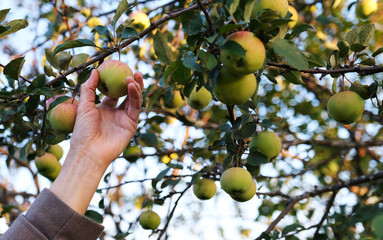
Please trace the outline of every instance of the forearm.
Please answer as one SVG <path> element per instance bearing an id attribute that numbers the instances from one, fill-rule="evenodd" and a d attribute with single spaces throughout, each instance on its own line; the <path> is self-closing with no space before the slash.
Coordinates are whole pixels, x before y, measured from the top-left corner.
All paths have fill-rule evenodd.
<path id="1" fill-rule="evenodd" d="M 51 184 L 50 190 L 60 198 L 64 202 L 74 210 L 80 214 L 84 214 L 88 207 L 102 177 L 106 170 L 107 166 L 95 165 L 95 159 L 89 156 L 75 153 L 70 151 L 56 180 Z"/>

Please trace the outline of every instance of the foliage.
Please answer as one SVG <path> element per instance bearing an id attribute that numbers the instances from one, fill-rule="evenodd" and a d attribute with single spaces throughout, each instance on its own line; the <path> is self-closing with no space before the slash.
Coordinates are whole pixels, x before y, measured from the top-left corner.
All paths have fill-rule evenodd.
<path id="1" fill-rule="evenodd" d="M 217 184 L 223 171 L 231 166 L 241 166 L 250 171 L 257 182 L 258 193 L 248 204 L 235 202 L 223 194 L 220 188 L 214 198 L 225 199 L 225 209 L 231 209 L 242 219 L 238 225 L 218 223 L 214 226 L 225 240 L 228 229 L 240 226 L 233 240 L 248 236 L 253 239 L 369 239 L 383 237 L 381 229 L 383 205 L 383 194 L 382 103 L 382 34 L 381 30 L 383 3 L 379 3 L 378 11 L 366 20 L 355 19 L 355 1 L 335 0 L 312 1 L 298 0 L 289 2 L 299 13 L 298 23 L 292 30 L 287 27 L 291 13 L 282 19 L 279 12 L 264 10 L 253 16 L 252 11 L 255 0 L 107 1 L 52 1 L 40 0 L 33 3 L 39 10 L 35 13 L 26 12 L 25 19 L 12 19 L 12 13 L 22 10 L 22 6 L 0 10 L 1 75 L 0 80 L 0 169 L 4 177 L 0 178 L 0 217 L 10 224 L 22 213 L 38 193 L 45 180 L 36 170 L 34 159 L 44 153 L 50 145 L 69 141 L 70 135 L 54 132 L 47 119 L 50 109 L 69 98 L 78 96 L 80 87 L 88 78 L 91 70 L 105 59 L 121 59 L 135 69 L 143 72 L 145 79 L 144 101 L 137 134 L 127 148 L 142 148 L 137 151 L 125 151 L 108 171 L 95 196 L 99 204 L 92 204 L 86 215 L 98 222 L 108 219 L 115 223 L 100 238 L 139 239 L 138 216 L 142 208 L 158 209 L 163 222 L 152 236 L 158 239 L 176 239 L 176 225 L 185 222 L 193 239 L 200 238 L 203 230 L 198 228 L 199 217 L 205 210 L 215 213 L 224 211 L 212 205 L 186 208 L 179 212 L 175 211 L 183 201 L 189 204 L 199 204 L 197 199 L 192 197 L 190 187 L 201 176 L 215 180 Z M 262 69 L 254 73 L 259 84 L 255 94 L 246 103 L 234 106 L 224 105 L 215 98 L 207 107 L 201 110 L 192 109 L 185 100 L 196 86 L 198 90 L 203 86 L 212 93 L 221 65 L 219 54 L 224 49 L 239 57 L 245 54 L 241 46 L 234 43 L 224 44 L 225 39 L 230 33 L 241 30 L 252 31 L 265 45 L 267 58 Z M 363 95 L 366 107 L 362 118 L 355 123 L 345 125 L 335 122 L 326 111 L 327 100 L 335 93 L 349 89 Z M 282 140 L 282 152 L 274 161 L 268 162 L 265 156 L 255 149 L 249 149 L 248 144 L 257 133 L 264 130 L 275 131 Z M 137 9 L 147 12 L 152 24 L 142 31 L 137 31 L 128 16 Z M 165 107 L 173 100 L 174 90 L 180 90 L 185 104 L 178 108 Z M 20 178 L 27 179 L 35 188 L 21 190 L 15 187 Z M 35 39 L 26 47 L 16 40 L 25 34 L 34 34 Z M 47 100 L 57 95 L 68 96 L 58 98 L 47 108 Z M 10 175 L 27 170 L 30 176 Z M 111 11 L 105 10 L 108 4 L 113 7 Z M 98 99 L 103 97 L 98 91 Z"/>

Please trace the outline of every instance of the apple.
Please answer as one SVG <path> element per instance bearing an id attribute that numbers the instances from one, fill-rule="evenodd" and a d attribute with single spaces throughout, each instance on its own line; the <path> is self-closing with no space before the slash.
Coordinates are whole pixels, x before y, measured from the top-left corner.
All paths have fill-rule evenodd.
<path id="1" fill-rule="evenodd" d="M 139 216 L 139 222 L 141 226 L 145 229 L 149 229 L 156 230 L 159 225 L 161 221 L 161 220 L 158 214 L 151 210 L 148 210 L 144 212 Z"/>
<path id="2" fill-rule="evenodd" d="M 233 167 L 224 171 L 222 175 L 220 180 L 221 186 L 224 191 L 230 195 L 237 195 L 242 194 L 249 190 L 253 181 L 251 174 L 245 169 L 240 167 Z"/>
<path id="3" fill-rule="evenodd" d="M 193 185 L 193 191 L 196 197 L 200 199 L 201 200 L 207 200 L 211 198 L 215 195 L 217 188 L 214 180 L 205 178 L 204 178 L 197 180 Z"/>
<path id="4" fill-rule="evenodd" d="M 343 124 L 349 124 L 354 122 L 361 118 L 363 114 L 364 108 L 364 102 L 361 96 L 353 91 L 343 91 L 335 94 L 330 98 L 327 104 L 327 110 L 330 116 L 335 120 Z"/>
<path id="5" fill-rule="evenodd" d="M 63 150 L 61 146 L 56 144 L 57 145 L 53 145 L 49 146 L 48 151 L 48 152 L 53 154 L 59 161 L 63 155 Z"/>
<path id="6" fill-rule="evenodd" d="M 245 192 L 238 194 L 236 194 L 230 195 L 232 199 L 233 199 L 239 202 L 245 202 L 251 199 L 252 199 L 256 192 L 257 190 L 256 185 L 257 184 L 253 181 L 252 180 L 250 189 Z"/>
<path id="7" fill-rule="evenodd" d="M 35 164 L 40 174 L 48 178 L 53 181 L 57 176 L 61 168 L 61 166 L 57 158 L 52 154 L 48 152 L 47 152 L 39 158 L 38 156 L 35 160 Z"/>
<path id="8" fill-rule="evenodd" d="M 288 11 L 293 15 L 289 18 L 293 21 L 290 21 L 288 24 L 289 28 L 293 28 L 297 23 L 298 19 L 298 14 L 297 10 L 293 7 L 289 5 L 288 7 Z"/>
<path id="9" fill-rule="evenodd" d="M 243 76 L 233 75 L 227 68 L 223 67 L 220 72 L 215 84 L 213 92 L 217 99 L 221 101 L 222 103 L 230 105 L 242 104 L 246 103 L 249 99 L 254 93 L 257 87 L 257 81 L 254 74 L 242 75 Z"/>
<path id="10" fill-rule="evenodd" d="M 268 9 L 281 12 L 281 16 L 283 19 L 286 15 L 288 10 L 288 0 L 256 0 L 254 6 L 253 12 L 252 13 L 252 17 L 255 18 L 259 11 L 260 12 L 261 10 Z"/>
<path id="11" fill-rule="evenodd" d="M 281 151 L 281 141 L 278 135 L 275 133 L 271 131 L 262 131 L 264 132 L 259 132 L 256 136 L 252 138 L 249 144 L 249 148 L 255 148 L 260 152 L 267 157 L 268 161 L 271 161 L 277 157 Z"/>
<path id="12" fill-rule="evenodd" d="M 150 21 L 146 13 L 145 13 L 141 11 L 133 11 L 129 16 L 130 19 L 134 20 L 132 24 L 132 27 L 135 28 L 138 33 L 139 33 L 150 26 Z"/>
<path id="13" fill-rule="evenodd" d="M 244 57 L 237 56 L 227 49 L 222 49 L 221 52 L 220 59 L 223 64 L 223 66 L 230 70 L 233 74 L 242 75 L 253 73 L 262 67 L 264 63 L 265 59 L 266 53 L 264 45 L 260 39 L 255 36 L 252 32 L 246 31 L 238 31 L 231 34 L 226 38 L 225 42 L 229 41 L 233 41 L 240 45 L 246 52 Z"/>
<path id="14" fill-rule="evenodd" d="M 360 19 L 368 19 L 369 16 L 373 13 L 377 11 L 378 7 L 377 1 L 375 0 L 359 0 L 356 6 L 356 16 Z"/>
<path id="15" fill-rule="evenodd" d="M 140 147 L 136 145 L 132 146 L 129 146 L 124 149 L 123 154 L 129 162 L 133 163 L 136 162 L 139 157 L 136 157 L 136 155 L 141 155 L 142 153 L 142 151 Z"/>
<path id="16" fill-rule="evenodd" d="M 133 77 L 133 72 L 129 66 L 125 63 L 117 60 L 106 60 L 98 67 L 99 77 L 99 82 L 97 87 L 103 94 L 112 98 L 118 98 L 127 95 L 127 89 L 126 78 L 129 76 Z"/>
<path id="17" fill-rule="evenodd" d="M 99 25 L 103 25 L 99 18 L 97 17 L 92 17 L 88 19 L 87 22 L 87 23 L 90 28 L 94 28 Z"/>
<path id="18" fill-rule="evenodd" d="M 60 104 L 54 107 L 51 111 L 49 115 L 49 121 L 53 130 L 59 133 L 69 133 L 73 132 L 74 127 L 77 113 L 77 108 L 79 107 L 75 104 L 67 103 L 60 103 Z"/>
<path id="19" fill-rule="evenodd" d="M 189 106 L 195 109 L 202 109 L 206 107 L 211 101 L 212 100 L 212 96 L 210 92 L 204 87 L 202 86 L 197 92 L 197 85 L 192 91 L 190 95 L 187 99 Z"/>
<path id="20" fill-rule="evenodd" d="M 179 90 L 175 90 L 174 92 L 173 90 L 173 98 L 171 102 L 167 104 L 165 100 L 165 105 L 167 108 L 176 109 L 177 109 L 184 105 L 184 101 Z"/>

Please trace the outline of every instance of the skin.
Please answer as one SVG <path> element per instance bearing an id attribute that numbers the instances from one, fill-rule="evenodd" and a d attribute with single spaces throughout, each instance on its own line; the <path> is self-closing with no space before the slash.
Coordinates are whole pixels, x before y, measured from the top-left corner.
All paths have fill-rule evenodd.
<path id="1" fill-rule="evenodd" d="M 118 98 L 127 95 L 127 90 L 125 86 L 125 81 L 128 76 L 133 76 L 133 73 L 130 67 L 126 63 L 116 60 L 107 60 L 102 63 L 98 68 L 99 76 L 100 80 L 97 86 L 98 90 L 106 96 L 113 98 Z"/>
<path id="2" fill-rule="evenodd" d="M 350 124 L 356 121 L 362 117 L 364 109 L 364 102 L 360 95 L 352 91 L 343 91 L 337 93 L 330 98 L 327 104 L 327 110 L 330 116 L 335 120 L 343 124 Z"/>
<path id="3" fill-rule="evenodd" d="M 50 123 L 53 130 L 59 133 L 69 133 L 73 132 L 74 127 L 76 119 L 77 111 L 77 105 L 68 103 L 61 103 L 55 107 L 50 111 L 49 118 Z"/>
<path id="4" fill-rule="evenodd" d="M 150 229 L 154 230 L 157 229 L 161 221 L 160 216 L 159 218 L 158 214 L 153 211 L 149 210 L 147 210 L 140 215 L 139 220 L 140 225 L 145 229 Z"/>
<path id="5" fill-rule="evenodd" d="M 70 148 L 59 175 L 51 185 L 50 190 L 65 203 L 80 214 L 84 214 L 107 168 L 122 152 L 136 133 L 139 115 L 141 111 L 143 82 L 142 74 L 138 72 L 134 74 L 134 79 L 130 76 L 126 78 L 125 88 L 127 88 L 128 96 L 120 105 L 116 107 L 118 99 L 108 97 L 104 97 L 101 103 L 96 106 L 95 101 L 95 92 L 99 79 L 99 75 L 97 71 L 93 70 L 91 76 L 81 87 L 80 103 L 78 108 L 76 122 L 70 144 Z"/>
<path id="6" fill-rule="evenodd" d="M 237 43 L 242 46 L 246 53 L 244 57 L 236 56 L 231 52 L 224 48 L 221 52 L 220 59 L 223 64 L 223 66 L 230 70 L 233 74 L 242 75 L 253 73 L 262 67 L 264 63 L 265 59 L 266 53 L 264 45 L 260 39 L 255 36 L 252 32 L 246 31 L 239 31 L 233 33 L 229 35 L 225 41 L 233 41 Z"/>
<path id="7" fill-rule="evenodd" d="M 202 109 L 206 107 L 211 101 L 212 100 L 212 96 L 210 92 L 204 87 L 200 88 L 197 92 L 197 87 L 195 87 L 188 98 L 187 99 L 189 106 L 195 109 Z"/>
<path id="8" fill-rule="evenodd" d="M 256 149 L 267 157 L 269 161 L 271 161 L 277 157 L 281 151 L 281 141 L 279 137 L 276 133 L 269 131 L 262 131 L 264 132 L 259 132 L 256 136 L 252 138 L 249 144 L 249 148 L 258 148 Z"/>
<path id="9" fill-rule="evenodd" d="M 194 184 L 193 185 L 193 192 L 197 198 L 198 198 L 201 200 L 207 200 L 211 198 L 215 195 L 217 187 L 214 181 L 215 180 L 209 179 L 204 178 L 199 180 Z"/>
<path id="10" fill-rule="evenodd" d="M 257 0 L 254 5 L 254 9 L 252 15 L 254 19 L 258 12 L 264 9 L 270 9 L 275 11 L 279 11 L 281 13 L 281 17 L 283 18 L 286 16 L 288 9 L 288 1 L 286 0 Z"/>
<path id="11" fill-rule="evenodd" d="M 250 173 L 245 169 L 240 167 L 233 167 L 224 171 L 222 175 L 220 180 L 221 186 L 224 191 L 230 195 L 233 195 L 242 194 L 249 190 L 251 186 L 253 180 Z"/>
<path id="12" fill-rule="evenodd" d="M 214 94 L 222 103 L 230 105 L 234 105 L 246 103 L 249 99 L 254 93 L 257 87 L 257 81 L 254 74 L 243 75 L 241 76 L 233 75 L 227 68 L 222 68 L 220 73 L 215 84 L 213 92 Z"/>

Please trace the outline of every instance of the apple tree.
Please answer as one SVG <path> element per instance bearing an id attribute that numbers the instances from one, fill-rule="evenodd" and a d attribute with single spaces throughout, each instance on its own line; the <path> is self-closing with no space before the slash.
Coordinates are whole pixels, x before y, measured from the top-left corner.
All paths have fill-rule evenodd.
<path id="1" fill-rule="evenodd" d="M 108 59 L 120 60 L 144 75 L 143 106 L 137 133 L 121 155 L 109 168 L 95 195 L 86 215 L 106 227 L 100 239 L 142 239 L 149 236 L 154 239 L 253 239 L 383 239 L 383 127 L 382 81 L 383 63 L 383 3 L 375 0 L 173 0 L 99 1 L 49 0 L 27 1 L 15 0 L 0 12 L 0 235 L 21 214 L 25 212 L 43 187 L 48 187 L 58 174 L 70 141 L 80 88 L 93 70 Z M 60 106 L 68 108 L 72 115 L 56 113 Z M 103 94 L 97 90 L 97 101 L 102 100 Z"/>

